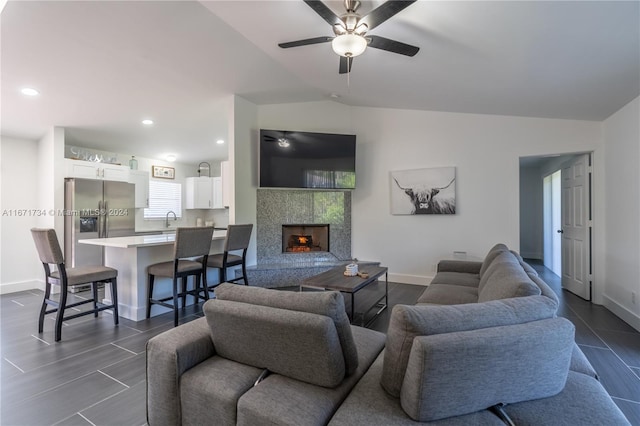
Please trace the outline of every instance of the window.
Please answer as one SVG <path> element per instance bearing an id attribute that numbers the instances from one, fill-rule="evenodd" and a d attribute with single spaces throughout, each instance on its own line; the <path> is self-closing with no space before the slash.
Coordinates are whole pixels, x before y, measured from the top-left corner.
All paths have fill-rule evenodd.
<path id="1" fill-rule="evenodd" d="M 182 217 L 182 203 L 181 184 L 154 180 L 150 180 L 149 185 L 149 208 L 144 208 L 144 219 L 164 219 L 169 211 L 173 211 L 177 217 Z"/>

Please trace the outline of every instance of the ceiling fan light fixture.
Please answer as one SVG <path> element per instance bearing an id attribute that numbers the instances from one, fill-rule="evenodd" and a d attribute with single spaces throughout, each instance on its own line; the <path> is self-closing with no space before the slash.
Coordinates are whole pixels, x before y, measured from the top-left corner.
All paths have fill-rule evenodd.
<path id="1" fill-rule="evenodd" d="M 345 57 L 355 57 L 361 55 L 365 50 L 367 46 L 367 40 L 363 36 L 351 33 L 347 33 L 335 37 L 332 41 L 332 48 L 336 54 Z"/>

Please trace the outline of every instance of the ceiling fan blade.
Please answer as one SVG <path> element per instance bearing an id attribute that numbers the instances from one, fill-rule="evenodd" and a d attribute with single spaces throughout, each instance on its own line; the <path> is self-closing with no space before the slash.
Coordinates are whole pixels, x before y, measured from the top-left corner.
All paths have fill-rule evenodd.
<path id="1" fill-rule="evenodd" d="M 363 23 L 367 24 L 369 30 L 373 29 L 412 4 L 417 0 L 390 0 L 375 9 L 365 16 L 360 19 L 358 23 Z"/>
<path id="2" fill-rule="evenodd" d="M 418 53 L 419 47 L 414 46 L 410 45 L 397 41 L 378 36 L 373 35 L 365 37 L 370 40 L 368 46 L 374 48 L 408 56 L 413 56 Z"/>
<path id="3" fill-rule="evenodd" d="M 343 74 L 351 72 L 353 60 L 353 57 L 346 57 L 340 56 L 339 70 L 339 74 Z"/>
<path id="4" fill-rule="evenodd" d="M 334 37 L 328 37 L 324 36 L 322 37 L 318 37 L 307 39 L 300 40 L 278 44 L 279 47 L 284 48 L 288 48 L 309 45 L 323 43 L 332 41 Z"/>
<path id="5" fill-rule="evenodd" d="M 342 24 L 342 20 L 321 1 L 313 0 L 303 0 L 309 6 L 328 23 L 332 26 L 338 24 Z"/>

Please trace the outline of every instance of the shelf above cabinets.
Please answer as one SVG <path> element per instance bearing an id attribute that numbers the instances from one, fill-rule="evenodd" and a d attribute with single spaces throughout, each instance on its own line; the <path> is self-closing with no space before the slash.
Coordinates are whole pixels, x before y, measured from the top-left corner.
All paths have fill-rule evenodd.
<path id="1" fill-rule="evenodd" d="M 185 209 L 223 209 L 222 177 L 189 177 L 185 179 L 186 198 Z"/>
<path id="2" fill-rule="evenodd" d="M 71 177 L 91 179 L 129 182 L 129 167 L 119 165 L 93 162 L 69 159 L 65 159 L 66 171 L 66 177 Z"/>

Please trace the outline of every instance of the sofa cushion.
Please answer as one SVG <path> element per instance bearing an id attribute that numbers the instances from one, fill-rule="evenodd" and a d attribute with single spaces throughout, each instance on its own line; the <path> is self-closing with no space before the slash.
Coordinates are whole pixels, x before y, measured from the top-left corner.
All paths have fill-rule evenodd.
<path id="1" fill-rule="evenodd" d="M 476 412 L 500 403 L 510 404 L 528 400 L 548 397 L 558 394 L 565 385 L 572 353 L 575 328 L 571 322 L 563 318 L 556 318 L 520 324 L 443 334 L 415 337 L 401 391 L 401 407 L 415 421 L 432 421 Z"/>
<path id="2" fill-rule="evenodd" d="M 508 252 L 503 252 L 498 255 L 487 270 L 479 285 L 478 302 L 518 297 L 522 297 L 541 294 L 540 288 L 536 285 L 525 271 L 512 253 Z"/>
<path id="3" fill-rule="evenodd" d="M 504 426 L 503 422 L 495 415 L 487 410 L 480 411 L 470 414 L 427 423 L 416 422 L 406 415 L 399 403 L 398 399 L 388 395 L 380 385 L 380 380 L 382 375 L 384 354 L 381 354 L 364 376 L 357 384 L 339 408 L 328 424 L 330 426 L 379 425 L 390 426 L 415 426 L 419 425 L 440 426 Z"/>
<path id="4" fill-rule="evenodd" d="M 275 308 L 225 300 L 212 299 L 206 302 L 203 308 L 209 326 L 216 353 L 223 357 L 245 364 L 266 369 L 291 378 L 320 386 L 333 387 L 339 384 L 345 377 L 345 365 L 336 328 L 331 318 L 321 315 Z"/>
<path id="5" fill-rule="evenodd" d="M 429 286 L 418 299 L 416 303 L 420 304 L 424 303 L 433 304 L 452 305 L 459 304 L 476 303 L 478 300 L 478 292 L 477 288 L 467 286 L 440 284 L 430 284 Z"/>
<path id="6" fill-rule="evenodd" d="M 516 425 L 545 425 L 543 424 L 592 426 L 609 425 L 631 425 L 603 387 L 597 380 L 590 376 L 573 371 L 569 371 L 565 387 L 558 395 L 548 398 L 539 399 L 522 402 L 504 407 L 505 412 L 513 420 Z"/>
<path id="7" fill-rule="evenodd" d="M 491 248 L 485 257 L 484 261 L 482 263 L 479 273 L 479 277 L 482 278 L 490 265 L 491 265 L 496 257 L 501 253 L 509 250 L 505 244 L 499 243 Z"/>
<path id="8" fill-rule="evenodd" d="M 335 388 L 318 387 L 276 374 L 270 375 L 257 386 L 251 389 L 239 399 L 238 408 L 238 426 L 269 425 L 326 425 L 329 420 L 352 389 L 365 373 L 384 347 L 385 335 L 372 330 L 353 326 L 353 335 L 359 358 L 358 369 Z"/>
<path id="9" fill-rule="evenodd" d="M 390 322 L 388 329 L 383 373 L 381 384 L 388 393 L 396 397 L 400 397 L 400 391 L 413 340 L 417 336 L 429 335 L 523 323 L 554 317 L 557 309 L 557 302 L 542 296 L 531 296 L 520 298 L 497 300 L 488 302 L 446 306 L 428 305 L 419 306 L 395 305 L 392 310 Z"/>
<path id="10" fill-rule="evenodd" d="M 219 356 L 213 356 L 185 372 L 180 379 L 180 397 L 182 416 L 182 424 L 202 424 L 202 419 L 215 419 L 216 425 L 235 425 L 237 421 L 237 405 L 239 398 L 251 388 L 259 377 L 263 370 L 223 358 Z M 219 385 L 224 382 L 224 386 Z"/>
<path id="11" fill-rule="evenodd" d="M 449 284 L 472 287 L 477 289 L 480 279 L 478 274 L 473 274 L 461 272 L 438 272 L 429 285 L 438 284 Z"/>
<path id="12" fill-rule="evenodd" d="M 283 291 L 223 283 L 214 289 L 217 299 L 224 300 L 229 300 L 289 310 L 307 312 L 326 316 L 332 319 L 335 325 L 339 338 L 347 375 L 351 374 L 358 368 L 358 356 L 349 321 L 345 308 L 342 294 L 338 292 L 295 292 Z"/>

